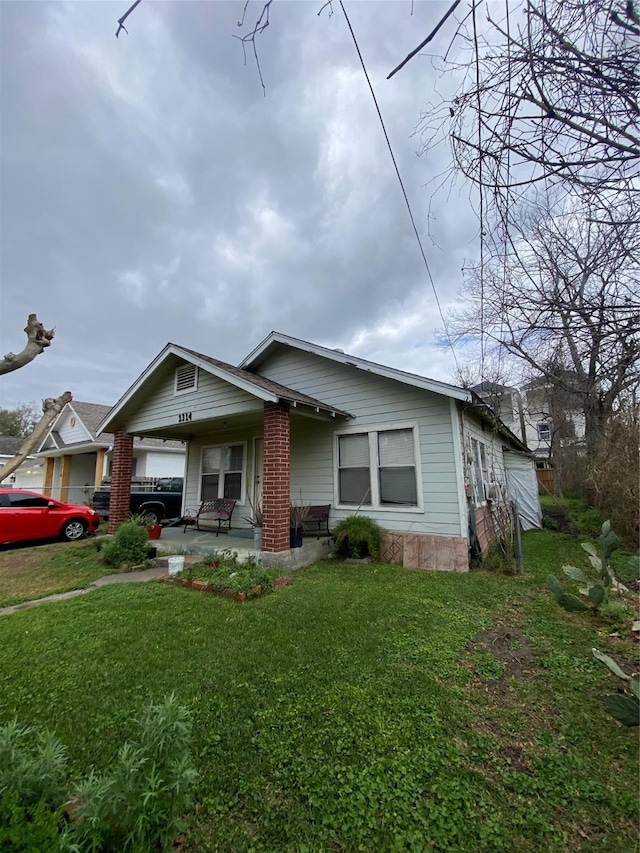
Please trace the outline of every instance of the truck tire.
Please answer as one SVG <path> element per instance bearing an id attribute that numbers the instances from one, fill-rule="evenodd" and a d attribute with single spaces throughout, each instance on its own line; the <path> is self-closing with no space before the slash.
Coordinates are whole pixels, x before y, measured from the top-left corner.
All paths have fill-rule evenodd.
<path id="1" fill-rule="evenodd" d="M 158 502 L 150 502 L 141 505 L 138 511 L 138 514 L 145 516 L 148 520 L 150 524 L 159 524 L 164 517 L 165 509 L 164 505 Z"/>

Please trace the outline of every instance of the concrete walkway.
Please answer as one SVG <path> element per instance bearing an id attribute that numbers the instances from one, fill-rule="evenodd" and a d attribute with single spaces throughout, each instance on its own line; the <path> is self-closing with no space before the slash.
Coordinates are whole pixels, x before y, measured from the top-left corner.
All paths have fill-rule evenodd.
<path id="1" fill-rule="evenodd" d="M 96 580 L 88 588 L 72 590 L 64 593 L 54 594 L 0 609 L 0 616 L 7 615 L 45 603 L 66 600 L 86 594 L 103 586 L 119 583 L 130 583 L 145 582 L 165 575 L 169 572 L 166 566 L 161 565 L 151 569 L 107 575 Z"/>

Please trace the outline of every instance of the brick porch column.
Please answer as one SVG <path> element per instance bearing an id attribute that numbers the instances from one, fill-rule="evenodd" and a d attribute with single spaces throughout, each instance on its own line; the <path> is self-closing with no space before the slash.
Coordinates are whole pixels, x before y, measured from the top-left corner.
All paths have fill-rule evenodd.
<path id="1" fill-rule="evenodd" d="M 111 489 L 109 507 L 109 522 L 108 533 L 114 533 L 118 526 L 127 516 L 129 512 L 131 487 L 133 448 L 133 435 L 127 433 L 122 429 L 115 431 L 115 436 L 113 448 Z"/>
<path id="2" fill-rule="evenodd" d="M 264 458 L 263 481 L 263 531 L 262 546 L 264 551 L 276 553 L 289 550 L 290 546 L 290 420 L 289 405 L 283 404 L 264 402 Z"/>

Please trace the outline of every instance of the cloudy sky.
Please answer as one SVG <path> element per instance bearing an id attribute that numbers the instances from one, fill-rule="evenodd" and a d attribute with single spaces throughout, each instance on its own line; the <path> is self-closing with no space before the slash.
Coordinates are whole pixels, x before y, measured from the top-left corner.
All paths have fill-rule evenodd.
<path id="1" fill-rule="evenodd" d="M 270 26 L 257 42 L 267 97 L 250 56 L 245 68 L 238 32 L 244 2 L 142 2 L 127 20 L 128 33 L 115 38 L 116 22 L 131 2 L 1 2 L 0 6 L 1 88 L 0 332 L 2 352 L 22 349 L 27 315 L 35 311 L 46 327 L 57 326 L 54 345 L 30 365 L 1 379 L 0 404 L 4 408 L 71 390 L 76 399 L 112 405 L 169 340 L 236 364 L 273 329 L 384 363 L 444 380 L 452 379 L 451 351 L 437 345 L 438 311 L 370 95 L 341 8 L 334 2 L 332 16 L 315 0 L 273 0 Z M 381 107 L 444 310 L 455 303 L 463 265 L 476 257 L 476 222 L 464 183 L 432 194 L 450 160 L 447 147 L 418 158 L 419 140 L 412 134 L 427 103 L 452 90 L 453 81 L 436 74 L 430 57 L 421 54 L 388 82 L 387 73 L 430 32 L 449 4 L 439 2 L 346 0 L 347 9 Z M 453 29 L 449 26 L 435 42 L 434 52 L 447 48 Z M 263 3 L 251 0 L 246 19 L 254 22 Z"/>

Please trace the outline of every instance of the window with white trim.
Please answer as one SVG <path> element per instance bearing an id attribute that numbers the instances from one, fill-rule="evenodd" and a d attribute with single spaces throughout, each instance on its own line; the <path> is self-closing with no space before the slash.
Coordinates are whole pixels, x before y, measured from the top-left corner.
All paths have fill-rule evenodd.
<path id="1" fill-rule="evenodd" d="M 471 439 L 472 458 L 471 459 L 471 469 L 475 502 L 479 504 L 485 501 L 485 488 L 490 481 L 487 461 L 486 448 L 483 442 L 476 439 Z"/>
<path id="2" fill-rule="evenodd" d="M 197 390 L 198 370 L 197 366 L 193 364 L 184 364 L 175 369 L 174 390 L 174 395 L 182 394 Z"/>
<path id="3" fill-rule="evenodd" d="M 551 437 L 551 426 L 550 421 L 547 420 L 543 421 L 538 421 L 536 426 L 537 426 L 538 439 L 541 441 L 550 441 Z"/>
<path id="4" fill-rule="evenodd" d="M 231 444 L 203 448 L 202 453 L 200 501 L 218 498 L 230 498 L 241 501 L 243 493 L 242 485 L 245 481 L 245 463 L 246 457 L 245 444 Z"/>
<path id="5" fill-rule="evenodd" d="M 413 427 L 404 428 L 381 429 L 360 433 L 337 435 L 337 487 L 339 504 L 344 506 L 405 507 L 418 507 L 418 492 L 415 436 Z"/>

